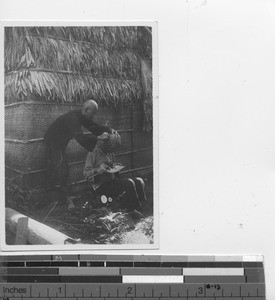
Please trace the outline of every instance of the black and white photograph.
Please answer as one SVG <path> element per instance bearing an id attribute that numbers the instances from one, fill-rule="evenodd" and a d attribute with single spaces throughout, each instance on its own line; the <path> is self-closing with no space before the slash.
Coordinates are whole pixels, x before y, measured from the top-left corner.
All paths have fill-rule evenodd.
<path id="1" fill-rule="evenodd" d="M 155 36 L 156 24 L 136 22 L 126 24 L 111 22 L 105 24 L 48 26 L 38 24 L 23 26 L 3 26 L 4 55 L 3 64 L 4 81 L 5 151 L 5 199 L 3 206 L 5 225 L 5 247 L 28 249 L 58 245 L 70 249 L 76 247 L 89 249 L 122 247 L 128 249 L 156 248 L 158 241 L 158 210 L 157 187 L 158 181 L 157 158 L 157 96 L 153 90 L 156 85 L 157 75 L 154 71 L 157 63 Z"/>

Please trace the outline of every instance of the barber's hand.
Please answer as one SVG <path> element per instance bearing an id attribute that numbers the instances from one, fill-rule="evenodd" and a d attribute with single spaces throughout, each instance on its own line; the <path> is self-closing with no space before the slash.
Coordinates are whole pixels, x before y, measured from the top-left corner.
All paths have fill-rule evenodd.
<path id="1" fill-rule="evenodd" d="M 115 134 L 115 135 L 119 133 L 114 129 L 111 128 L 111 134 Z"/>
<path id="2" fill-rule="evenodd" d="M 102 163 L 97 169 L 97 173 L 100 174 L 106 173 L 107 171 L 107 165 L 104 163 Z"/>
<path id="3" fill-rule="evenodd" d="M 108 139 L 109 135 L 107 132 L 104 132 L 104 133 L 99 136 L 98 135 L 98 140 L 104 140 Z"/>

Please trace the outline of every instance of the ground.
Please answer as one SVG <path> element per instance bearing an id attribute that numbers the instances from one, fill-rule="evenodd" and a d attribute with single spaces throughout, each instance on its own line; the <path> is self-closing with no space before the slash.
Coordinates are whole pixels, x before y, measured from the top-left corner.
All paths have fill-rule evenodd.
<path id="1" fill-rule="evenodd" d="M 83 191 L 75 194 L 73 198 L 76 209 L 71 212 L 67 211 L 64 204 L 57 202 L 52 202 L 45 205 L 30 203 L 28 193 L 20 193 L 16 189 L 9 187 L 6 191 L 6 206 L 12 208 L 21 213 L 47 225 L 69 236 L 79 243 L 96 244 L 149 244 L 154 242 L 152 187 L 152 178 L 146 181 L 146 193 L 148 200 L 143 207 L 143 216 L 135 212 L 130 212 L 119 206 L 119 200 L 115 199 L 111 202 L 104 204 L 89 190 Z"/>

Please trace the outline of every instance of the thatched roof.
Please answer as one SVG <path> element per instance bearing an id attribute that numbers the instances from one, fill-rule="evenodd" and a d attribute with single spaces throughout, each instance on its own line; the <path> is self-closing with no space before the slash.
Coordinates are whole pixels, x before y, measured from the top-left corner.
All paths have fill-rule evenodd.
<path id="1" fill-rule="evenodd" d="M 141 60 L 145 59 L 150 66 L 152 51 L 152 42 L 150 28 L 129 26 L 131 27 L 120 26 L 119 27 L 5 27 L 5 99 L 6 103 L 28 100 L 58 102 L 82 102 L 89 98 L 93 98 L 102 104 L 114 107 L 120 107 L 144 100 Z M 151 97 L 152 102 L 152 86 L 150 86 Z"/>

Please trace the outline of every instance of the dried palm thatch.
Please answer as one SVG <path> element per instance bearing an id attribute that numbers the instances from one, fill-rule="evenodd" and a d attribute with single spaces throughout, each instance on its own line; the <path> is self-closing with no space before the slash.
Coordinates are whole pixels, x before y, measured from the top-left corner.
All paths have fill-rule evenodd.
<path id="1" fill-rule="evenodd" d="M 141 59 L 146 58 L 151 60 L 151 32 L 143 27 L 121 26 L 117 27 L 5 27 L 5 102 L 7 103 L 30 100 L 56 102 L 81 102 L 91 97 L 102 103 L 112 107 L 123 107 L 142 100 Z"/>
<path id="2" fill-rule="evenodd" d="M 84 41 L 75 40 L 71 40 L 52 35 L 48 36 L 42 33 L 40 35 L 31 33 L 26 29 L 25 31 L 19 30 L 21 34 L 16 33 L 14 42 L 7 43 L 6 53 L 10 56 L 5 61 L 6 72 L 19 69 L 34 67 L 40 69 L 61 70 L 89 74 L 95 76 L 117 77 L 125 79 L 137 80 L 139 75 L 139 59 L 134 50 L 127 48 L 117 49 L 115 48 L 111 50 L 101 44 L 97 44 Z"/>
<path id="3" fill-rule="evenodd" d="M 105 103 L 111 106 L 121 106 L 130 104 L 137 100 L 139 100 L 141 95 L 141 90 L 136 81 L 130 80 L 121 80 L 114 78 L 93 77 L 88 75 L 78 74 L 69 72 L 51 71 L 43 69 L 26 69 L 24 70 L 14 71 L 5 75 L 5 94 L 7 101 L 10 99 L 19 101 L 32 100 L 44 100 L 52 102 L 81 102 L 85 99 L 92 98 L 96 99 L 101 103 Z"/>

